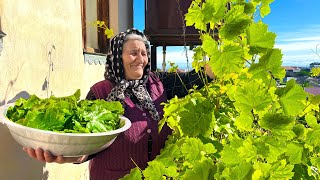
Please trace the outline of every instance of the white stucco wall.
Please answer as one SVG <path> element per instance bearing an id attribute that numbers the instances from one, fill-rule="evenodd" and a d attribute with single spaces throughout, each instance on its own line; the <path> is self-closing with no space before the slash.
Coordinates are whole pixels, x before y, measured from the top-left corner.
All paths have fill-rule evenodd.
<path id="1" fill-rule="evenodd" d="M 84 63 L 82 51 L 82 38 L 80 0 L 23 0 L 0 0 L 1 29 L 7 34 L 3 39 L 4 46 L 0 56 L 0 105 L 14 101 L 16 98 L 30 94 L 35 94 L 41 97 L 47 97 L 47 95 L 64 96 L 74 93 L 77 89 L 81 89 L 83 99 L 93 83 L 103 79 L 104 65 L 90 65 Z M 0 123 L 0 180 L 9 180 L 22 179 L 26 180 L 55 179 L 80 179 L 85 177 L 87 164 L 79 165 L 67 164 L 69 165 L 47 164 L 31 159 L 22 151 L 22 147 L 13 140 L 6 127 Z"/>
<path id="2" fill-rule="evenodd" d="M 0 0 L 0 8 L 1 28 L 7 35 L 3 38 L 4 46 L 0 56 L 0 105 L 15 101 L 18 97 L 26 97 L 31 94 L 35 94 L 40 97 L 44 98 L 51 95 L 60 96 L 66 96 L 71 94 L 80 88 L 83 99 L 91 86 L 98 81 L 103 79 L 104 65 L 91 65 L 84 63 L 82 48 L 82 34 L 80 0 L 23 0 Z M 13 140 L 6 126 L 0 123 L 0 180 L 7 180 L 19 179 L 30 180 L 46 179 L 55 180 L 75 180 L 88 179 L 88 162 L 80 165 L 68 164 L 46 164 L 32 159 L 22 151 L 22 147 Z M 132 0 L 110 0 L 110 27 L 116 34 L 120 30 L 124 30 L 132 26 Z M 120 7 L 125 13 L 119 15 Z"/>

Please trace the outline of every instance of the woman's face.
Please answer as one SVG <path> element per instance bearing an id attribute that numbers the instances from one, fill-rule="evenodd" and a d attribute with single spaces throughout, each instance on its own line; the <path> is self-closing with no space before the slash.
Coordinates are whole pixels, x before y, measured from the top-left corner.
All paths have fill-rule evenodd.
<path id="1" fill-rule="evenodd" d="M 128 80 L 135 80 L 139 79 L 143 76 L 144 68 L 148 62 L 148 58 L 146 49 L 145 45 L 142 41 L 138 40 L 128 40 L 123 46 L 123 50 L 122 55 L 124 71 L 125 79 Z"/>

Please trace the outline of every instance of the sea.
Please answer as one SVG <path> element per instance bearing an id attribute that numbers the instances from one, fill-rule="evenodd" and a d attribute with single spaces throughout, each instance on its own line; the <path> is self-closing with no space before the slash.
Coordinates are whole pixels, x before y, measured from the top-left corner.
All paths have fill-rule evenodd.
<path id="1" fill-rule="evenodd" d="M 191 63 L 187 64 L 189 63 L 177 63 L 174 65 L 178 65 L 178 69 L 181 71 L 186 71 L 184 72 L 191 71 L 193 69 Z M 157 68 L 162 70 L 162 64 L 157 64 Z M 166 69 L 167 70 L 171 67 L 167 64 Z"/>

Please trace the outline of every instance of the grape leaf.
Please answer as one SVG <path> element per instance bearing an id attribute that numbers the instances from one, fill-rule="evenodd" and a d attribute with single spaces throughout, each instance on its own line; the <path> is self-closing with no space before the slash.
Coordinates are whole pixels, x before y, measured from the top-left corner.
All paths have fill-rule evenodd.
<path id="1" fill-rule="evenodd" d="M 275 0 L 261 0 L 262 4 L 260 8 L 260 15 L 262 18 L 269 14 L 271 11 L 270 4 Z"/>
<path id="2" fill-rule="evenodd" d="M 265 129 L 270 130 L 271 130 L 271 132 L 275 137 L 279 137 L 291 139 L 296 136 L 292 130 L 295 122 L 293 118 L 289 116 L 286 116 L 280 113 L 276 114 L 266 113 L 268 114 L 265 114 L 261 121 L 259 121 L 260 126 Z"/>
<path id="3" fill-rule="evenodd" d="M 239 154 L 239 155 L 243 161 L 248 162 L 255 162 L 257 158 L 257 149 L 253 144 L 251 139 L 249 138 L 248 138 L 243 141 L 243 145 L 237 149 L 237 151 Z"/>
<path id="4" fill-rule="evenodd" d="M 273 137 L 264 137 L 265 142 L 266 146 L 269 148 L 268 158 L 267 156 L 266 158 L 269 163 L 277 162 L 279 159 L 280 155 L 281 155 L 286 152 L 285 151 L 286 144 L 284 140 L 280 140 Z"/>
<path id="5" fill-rule="evenodd" d="M 220 1 L 212 0 L 207 0 L 205 4 L 207 8 L 208 7 L 211 7 L 215 10 L 213 11 L 209 11 L 204 12 L 205 16 L 210 15 L 208 18 L 209 20 L 211 16 L 211 20 L 204 21 L 207 22 L 212 21 L 210 22 L 215 23 L 221 20 L 224 16 L 227 9 L 226 4 L 227 4 L 227 0 L 218 0 Z"/>
<path id="6" fill-rule="evenodd" d="M 294 173 L 292 171 L 294 167 L 293 165 L 289 165 L 285 160 L 281 160 L 281 161 L 272 166 L 270 172 L 271 172 L 270 179 L 291 179 L 294 175 Z"/>
<path id="7" fill-rule="evenodd" d="M 227 13 L 224 20 L 225 20 L 225 22 L 222 26 L 220 30 L 220 34 L 222 38 L 224 38 L 228 40 L 230 40 L 244 32 L 245 28 L 249 25 L 251 21 L 250 17 L 246 14 L 244 12 L 244 6 L 242 5 L 235 5 L 237 6 L 233 6 L 231 10 L 227 12 Z"/>
<path id="8" fill-rule="evenodd" d="M 213 16 L 215 13 L 215 9 L 211 1 L 213 0 L 210 1 L 207 1 L 202 3 L 202 13 L 204 17 L 203 19 L 203 23 L 207 24 L 208 23 L 211 21 L 213 21 L 213 22 L 217 20 L 213 19 L 214 16 Z"/>
<path id="9" fill-rule="evenodd" d="M 207 99 L 206 99 L 200 95 L 195 93 L 194 92 L 186 105 L 185 103 L 184 109 L 178 114 L 181 118 L 179 123 L 182 131 L 184 135 L 188 136 L 193 137 L 199 136 L 200 134 L 204 136 L 210 136 L 215 123 L 215 118 L 212 103 Z"/>
<path id="10" fill-rule="evenodd" d="M 282 56 L 282 54 L 280 50 L 278 49 L 269 49 L 266 54 L 261 57 L 258 64 L 252 64 L 250 67 L 249 72 L 252 73 L 255 78 L 258 78 L 267 80 L 268 81 L 267 77 L 271 75 L 275 78 L 282 79 L 284 78 L 285 74 L 285 69 L 281 67 L 282 61 L 281 62 Z M 268 83 L 265 81 L 266 85 Z"/>
<path id="11" fill-rule="evenodd" d="M 259 162 L 260 161 L 256 162 L 253 165 L 254 170 L 255 170 L 252 176 L 252 179 L 255 180 L 259 180 L 265 178 L 267 178 L 268 177 L 270 173 L 271 165 L 269 163 Z"/>
<path id="12" fill-rule="evenodd" d="M 318 170 L 320 167 L 320 157 L 313 157 L 311 158 L 310 158 L 312 165 L 314 165 Z"/>
<path id="13" fill-rule="evenodd" d="M 189 8 L 187 13 L 185 15 L 186 26 L 193 26 L 193 24 L 195 28 L 201 30 L 206 30 L 206 25 L 203 21 L 204 19 L 204 15 L 201 8 L 198 3 L 194 1 Z"/>
<path id="14" fill-rule="evenodd" d="M 289 160 L 290 164 L 300 164 L 302 161 L 303 146 L 300 144 L 295 143 L 291 143 L 287 145 L 286 153 L 289 157 Z"/>
<path id="15" fill-rule="evenodd" d="M 320 129 L 318 128 L 319 129 L 310 130 L 307 132 L 306 143 L 314 147 L 319 146 L 320 146 Z"/>
<path id="16" fill-rule="evenodd" d="M 266 136 L 262 136 L 260 137 L 255 137 L 253 144 L 257 150 L 257 157 L 262 159 L 266 159 L 264 158 L 268 157 L 269 153 L 269 148 L 265 141 Z"/>
<path id="17" fill-rule="evenodd" d="M 180 147 L 176 144 L 168 144 L 168 145 L 164 147 L 161 151 L 160 156 L 159 154 L 156 158 L 156 160 L 160 162 L 165 166 L 167 167 L 172 166 L 176 166 L 175 162 L 173 162 L 177 159 L 181 158 L 182 156 L 180 149 Z"/>
<path id="18" fill-rule="evenodd" d="M 252 173 L 252 164 L 245 162 L 240 163 L 240 164 L 230 168 L 231 169 L 227 168 L 225 169 L 222 174 L 225 178 L 223 179 L 235 179 L 239 180 L 246 179 L 251 179 Z"/>
<path id="19" fill-rule="evenodd" d="M 293 171 L 294 173 L 294 177 L 292 179 L 310 180 L 314 180 L 315 178 L 311 176 L 309 176 L 308 169 L 309 168 L 311 167 L 303 164 L 295 164 L 294 167 Z"/>
<path id="20" fill-rule="evenodd" d="M 307 123 L 310 127 L 315 128 L 319 127 L 319 125 L 317 121 L 317 119 L 314 115 L 310 114 L 307 114 L 305 117 L 305 119 Z"/>
<path id="21" fill-rule="evenodd" d="M 213 175 L 215 172 L 213 161 L 210 159 L 205 159 L 205 160 L 197 162 L 195 162 L 192 169 L 187 169 L 185 173 L 182 177 L 182 179 L 187 180 L 204 180 L 204 179 L 208 180 L 212 180 L 214 179 Z"/>
<path id="22" fill-rule="evenodd" d="M 213 57 L 217 52 L 218 54 L 218 47 L 217 43 L 210 35 L 206 34 L 205 34 L 201 36 L 203 44 L 202 42 L 202 49 L 207 53 L 209 57 Z"/>
<path id="23" fill-rule="evenodd" d="M 243 57 L 244 55 L 243 49 L 238 46 L 232 45 L 228 45 L 224 47 L 222 52 L 216 51 L 212 51 L 211 53 L 211 57 L 209 63 L 210 66 L 216 77 L 223 78 L 226 74 L 237 73 L 242 69 L 245 61 Z"/>
<path id="24" fill-rule="evenodd" d="M 307 95 L 306 93 L 300 85 L 296 84 L 294 80 L 290 80 L 289 82 L 288 80 L 286 87 L 284 88 L 278 89 L 275 93 L 279 96 L 280 100 L 279 101 L 282 107 L 285 114 L 288 115 L 294 116 L 300 114 L 303 110 L 305 108 L 304 103 L 306 100 Z"/>
<path id="25" fill-rule="evenodd" d="M 204 155 L 212 154 L 216 152 L 216 150 L 212 144 L 211 143 L 207 144 L 203 144 L 199 139 L 195 138 L 187 138 L 184 144 L 182 145 L 181 150 L 185 157 L 185 159 L 191 163 L 196 162 L 203 159 L 206 156 Z"/>
<path id="26" fill-rule="evenodd" d="M 119 180 L 142 180 L 142 175 L 140 170 L 138 169 L 140 168 L 133 168 L 132 170 L 131 168 L 130 174 L 125 175 L 124 177 Z"/>
<path id="27" fill-rule="evenodd" d="M 241 159 L 238 152 L 237 151 L 237 150 L 228 145 L 226 145 L 221 152 L 221 158 L 222 162 L 226 164 L 226 165 L 230 165 L 231 166 L 236 165 L 241 163 Z"/>
<path id="28" fill-rule="evenodd" d="M 279 113 L 280 114 L 275 114 L 267 113 L 262 119 L 260 122 L 261 127 L 272 131 L 273 130 L 288 130 L 292 129 L 292 128 L 294 124 L 294 119 L 290 117 Z"/>
<path id="29" fill-rule="evenodd" d="M 120 125 L 120 115 L 123 115 L 124 111 L 122 104 L 118 101 L 109 102 L 104 100 L 83 100 L 79 101 L 80 94 L 80 90 L 77 90 L 73 95 L 62 97 L 51 96 L 48 98 L 41 99 L 33 95 L 28 99 L 22 100 L 18 100 L 16 104 L 8 109 L 7 117 L 13 121 L 30 127 L 57 132 L 74 133 L 106 132 L 106 131 L 118 129 Z"/>
<path id="30" fill-rule="evenodd" d="M 296 124 L 295 126 L 294 124 L 293 131 L 295 133 L 296 137 L 301 139 L 304 140 L 305 140 L 305 129 L 306 129 L 304 125 L 302 124 Z"/>
<path id="31" fill-rule="evenodd" d="M 161 179 L 166 176 L 164 175 L 171 177 L 175 177 L 179 175 L 176 168 L 172 166 L 166 167 L 161 163 L 158 161 L 150 161 L 149 163 L 148 161 L 148 166 L 143 172 L 144 177 L 151 180 L 156 180 Z"/>
<path id="32" fill-rule="evenodd" d="M 272 100 L 271 96 L 268 94 L 266 89 L 261 84 L 261 82 L 255 80 L 253 81 L 247 82 L 241 87 L 237 89 L 234 96 L 235 100 L 234 104 L 238 112 L 246 111 L 250 113 L 252 109 L 254 109 L 258 111 L 262 111 L 268 106 L 271 104 Z"/>
<path id="33" fill-rule="evenodd" d="M 253 117 L 251 113 L 246 111 L 242 112 L 240 112 L 240 114 L 236 119 L 235 124 L 239 130 L 248 131 L 252 131 L 253 129 L 252 130 Z"/>
<path id="34" fill-rule="evenodd" d="M 268 26 L 260 21 L 257 23 L 252 23 L 246 32 L 248 37 L 248 43 L 250 46 L 251 50 L 251 54 L 257 54 L 261 52 L 265 52 L 268 49 L 272 49 L 275 43 L 275 37 L 276 37 L 275 33 L 269 32 L 267 31 Z"/>

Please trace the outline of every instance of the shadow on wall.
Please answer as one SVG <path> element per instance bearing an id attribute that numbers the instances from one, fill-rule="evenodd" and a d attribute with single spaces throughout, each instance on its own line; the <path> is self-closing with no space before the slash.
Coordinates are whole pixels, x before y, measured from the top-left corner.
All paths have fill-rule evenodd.
<path id="1" fill-rule="evenodd" d="M 22 146 L 15 141 L 11 135 L 7 127 L 0 122 L 0 140 L 1 144 L 0 153 L 0 179 L 5 179 L 3 180 L 10 179 L 38 179 L 47 180 L 48 178 L 47 172 L 44 172 L 45 163 L 35 160 L 30 157 L 22 150 Z M 10 81 L 8 85 L 5 93 L 4 100 L 0 101 L 0 106 L 9 103 L 14 103 L 17 99 L 22 98 L 29 98 L 30 94 L 26 91 L 22 91 L 15 95 L 12 99 L 8 100 L 8 96 L 13 87 L 14 86 L 19 75 L 19 72 L 14 79 Z"/>
<path id="2" fill-rule="evenodd" d="M 20 98 L 29 99 L 30 95 L 29 93 L 25 91 L 22 91 L 20 92 L 13 98 L 6 103 L 13 103 Z"/>
<path id="3" fill-rule="evenodd" d="M 45 163 L 35 160 L 30 157 L 22 150 L 22 146 L 15 141 L 12 137 L 7 127 L 0 123 L 0 140 L 1 144 L 0 153 L 0 179 L 6 180 L 13 179 L 32 179 L 37 180 L 35 179 L 39 179 L 47 180 L 47 175 L 43 172 L 44 166 L 45 168 Z"/>
<path id="4" fill-rule="evenodd" d="M 13 138 L 10 133 L 7 127 L 0 122 L 0 140 L 1 144 L 0 153 L 0 180 L 13 179 L 48 180 L 48 172 L 46 169 L 46 163 L 33 159 L 26 154 L 22 149 L 22 146 L 17 143 Z M 13 103 L 20 98 L 28 99 L 31 95 L 26 91 L 24 90 L 16 94 L 12 99 L 8 100 L 8 97 L 12 91 L 14 86 L 16 83 L 21 71 L 18 72 L 15 77 L 8 82 L 7 88 L 4 94 L 4 99 L 0 101 L 0 106 L 10 103 Z M 52 55 L 54 55 L 55 47 L 54 45 L 49 46 L 48 60 L 48 71 L 41 89 L 47 93 L 47 97 L 50 96 L 49 91 L 49 85 L 50 73 L 53 69 Z M 19 69 L 22 69 L 23 65 L 22 63 Z"/>
<path id="5" fill-rule="evenodd" d="M 31 158 L 22 150 L 22 146 L 17 143 L 12 137 L 7 127 L 0 123 L 0 140 L 1 144 L 0 153 L 0 161 L 5 163 L 0 163 L 0 179 L 38 179 L 47 180 L 47 172 L 44 173 L 43 170 L 45 166 L 45 163 L 35 160 Z M 0 104 L 3 105 L 9 103 L 14 103 L 17 99 L 22 98 L 29 98 L 30 94 L 25 91 L 21 91 L 14 97 L 7 102 L 4 99 Z"/>
<path id="6" fill-rule="evenodd" d="M 55 49 L 56 49 L 55 45 L 51 44 L 49 45 L 47 45 L 47 51 L 48 71 L 44 81 L 42 85 L 41 89 L 46 92 L 46 95 L 48 99 L 52 94 L 53 96 L 52 91 L 50 95 L 49 93 L 49 88 L 50 82 L 49 82 L 51 74 L 54 70 L 53 58 L 54 60 L 55 58 Z M 30 94 L 26 91 L 22 91 L 18 93 L 15 97 L 8 101 L 7 102 L 8 95 L 16 83 L 21 71 L 18 71 L 16 77 L 9 81 L 6 91 L 4 95 L 4 99 L 1 101 L 0 102 L 0 106 L 2 106 L 2 105 L 15 102 L 17 99 L 22 98 L 28 99 L 30 96 Z M 25 64 L 23 63 L 20 68 L 21 70 L 23 66 Z"/>
<path id="7" fill-rule="evenodd" d="M 50 94 L 49 95 L 49 91 L 50 87 L 49 89 L 50 81 L 49 83 L 51 74 L 52 71 L 53 73 L 54 69 L 53 59 L 55 59 L 55 45 L 51 44 L 53 45 L 47 45 L 47 50 L 48 54 L 47 52 L 48 69 L 47 76 L 46 76 L 42 86 L 42 90 L 47 92 L 46 93 L 47 98 L 49 98 L 52 94 L 53 96 L 52 90 Z"/>
<path id="8" fill-rule="evenodd" d="M 25 91 L 22 91 L 19 93 L 12 99 L 7 102 L 8 96 L 12 90 L 12 89 L 16 83 L 17 80 L 19 76 L 21 71 L 19 70 L 17 74 L 16 73 L 16 77 L 10 80 L 7 86 L 6 90 L 4 94 L 4 98 L 1 102 L 0 100 L 0 106 L 1 106 L 10 102 L 13 102 L 21 97 L 18 96 L 20 96 L 24 97 L 23 96 L 27 97 L 31 96 Z M 21 64 L 20 70 L 21 68 L 22 70 L 22 68 L 24 64 L 25 63 Z"/>
<path id="9" fill-rule="evenodd" d="M 37 179 L 48 180 L 48 172 L 44 171 L 45 167 L 45 163 L 35 160 L 30 157 L 22 150 L 22 146 L 15 141 L 11 135 L 6 125 L 0 124 L 0 141 L 2 145 L 0 149 L 0 162 L 7 162 L 5 163 L 0 163 L 0 179 Z M 14 97 L 8 101 L 4 100 L 0 102 L 0 106 L 9 103 L 14 103 L 17 99 L 22 98 L 28 99 L 31 95 L 26 91 L 21 91 Z"/>
<path id="10" fill-rule="evenodd" d="M 4 105 L 5 104 L 14 103 L 17 99 L 22 98 L 28 99 L 30 96 L 30 94 L 29 93 L 25 91 L 22 91 L 20 92 L 13 98 L 6 103 L 6 100 L 2 100 L 4 101 L 0 102 L 0 106 Z"/>

